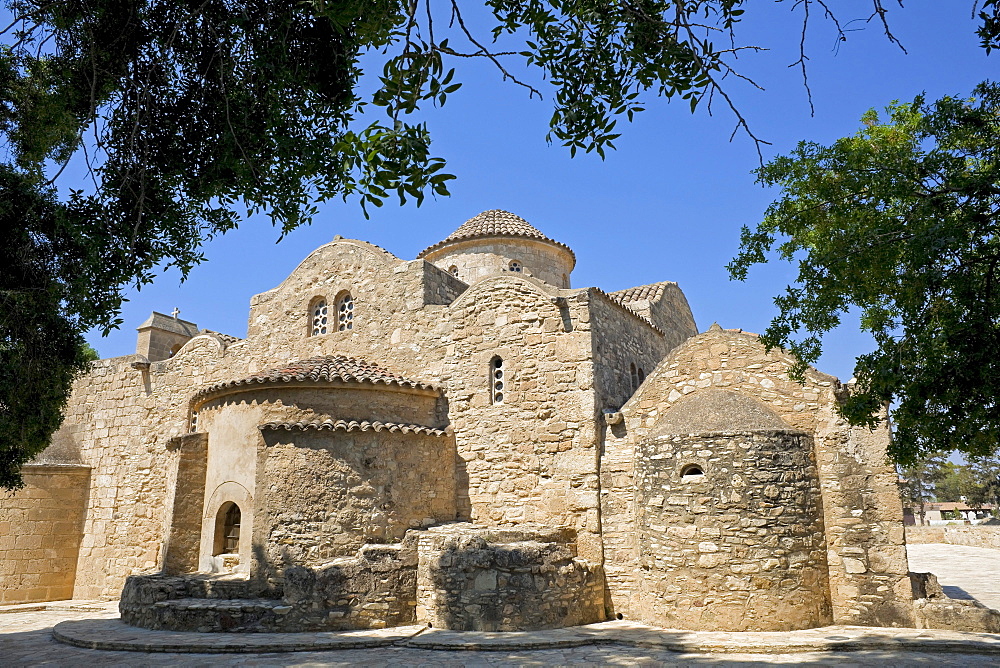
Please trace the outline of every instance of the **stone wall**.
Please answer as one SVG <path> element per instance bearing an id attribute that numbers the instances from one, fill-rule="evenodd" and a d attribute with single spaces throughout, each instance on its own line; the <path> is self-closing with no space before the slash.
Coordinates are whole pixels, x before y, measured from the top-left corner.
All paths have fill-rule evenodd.
<path id="1" fill-rule="evenodd" d="M 433 528 L 419 534 L 418 597 L 417 618 L 435 628 L 476 631 L 527 631 L 592 623 L 605 620 L 604 581 L 600 566 L 577 557 L 571 532 L 528 525 L 510 529 L 493 529 L 462 524 Z"/>
<path id="2" fill-rule="evenodd" d="M 90 490 L 90 467 L 75 465 L 26 465 L 22 470 L 25 485 L 21 490 L 0 492 L 0 603 L 6 604 L 39 601 L 72 599 L 79 548 L 83 534 L 84 513 Z"/>
<path id="3" fill-rule="evenodd" d="M 207 465 L 208 443 L 207 434 L 194 433 L 172 439 L 168 447 L 176 453 L 177 460 L 171 479 L 173 483 L 170 487 L 174 490 L 168 537 L 164 552 L 163 570 L 170 575 L 198 571 Z"/>
<path id="4" fill-rule="evenodd" d="M 243 345 L 228 347 L 215 336 L 203 335 L 190 340 L 173 359 L 152 363 L 147 371 L 131 367 L 137 356 L 114 358 L 93 363 L 90 372 L 76 380 L 63 425 L 54 437 L 54 445 L 63 450 L 72 450 L 93 470 L 73 597 L 82 599 L 117 598 L 128 575 L 162 567 L 163 546 L 173 509 L 176 453 L 167 447 L 169 440 L 190 431 L 189 398 L 196 387 L 246 373 L 245 361 L 233 352 Z"/>
<path id="5" fill-rule="evenodd" d="M 264 441 L 260 450 L 254 516 L 255 578 L 279 580 L 288 565 L 314 566 L 336 557 L 352 556 L 364 543 L 390 543 L 400 541 L 408 529 L 455 519 L 455 448 L 451 437 L 384 431 L 287 431 L 282 429 L 264 432 Z"/>
<path id="6" fill-rule="evenodd" d="M 410 624 L 416 622 L 416 574 L 417 566 L 416 539 L 412 535 L 400 543 L 389 545 L 367 545 L 361 548 L 356 557 L 339 559 L 313 567 L 297 566 L 286 570 L 283 591 L 283 600 L 294 608 L 281 621 L 288 630 L 329 630 L 382 628 Z"/>
<path id="7" fill-rule="evenodd" d="M 907 543 L 917 544 L 930 543 L 942 543 L 977 547 L 1000 550 L 1000 526 L 964 525 L 949 525 L 945 526 L 908 526 L 904 529 Z"/>
<path id="8" fill-rule="evenodd" d="M 635 613 L 644 621 L 670 628 L 721 629 L 736 631 L 782 631 L 822 626 L 830 623 L 826 557 L 819 486 L 810 437 L 800 432 L 781 429 L 658 436 L 640 443 L 637 468 L 640 587 Z M 699 474 L 683 474 L 690 466 L 697 466 Z"/>
<path id="9" fill-rule="evenodd" d="M 593 341 L 592 345 L 594 365 L 596 402 L 599 410 L 617 410 L 631 397 L 636 388 L 632 386 L 631 365 L 649 375 L 670 349 L 695 332 L 672 331 L 668 333 L 655 328 L 647 321 L 630 311 L 601 291 L 592 289 L 587 292 Z"/>
<path id="10" fill-rule="evenodd" d="M 523 273 L 560 288 L 570 288 L 570 277 L 575 261 L 570 251 L 562 247 L 539 240 L 524 238 L 487 239 L 477 238 L 450 243 L 442 249 L 428 253 L 424 258 L 443 271 L 448 272 L 451 267 L 457 267 L 457 277 L 466 283 L 471 284 L 492 276 L 508 273 L 510 261 L 521 263 Z"/>
<path id="11" fill-rule="evenodd" d="M 559 291 L 526 277 L 508 276 L 489 278 L 471 287 L 452 306 L 442 376 L 449 403 L 449 414 L 459 455 L 459 489 L 468 488 L 468 501 L 459 496 L 460 517 L 482 524 L 509 525 L 527 522 L 566 526 L 578 531 L 582 555 L 600 562 L 600 545 L 597 492 L 597 440 L 590 345 L 591 323 L 586 301 L 570 297 L 559 305 Z M 502 404 L 491 403 L 491 362 L 496 356 L 503 359 L 505 388 Z"/>
<path id="12" fill-rule="evenodd" d="M 850 429 L 837 414 L 838 392 L 845 391 L 835 378 L 809 369 L 804 386 L 787 378 L 793 360 L 777 350 L 767 354 L 756 336 L 715 327 L 675 348 L 622 409 L 622 421 L 608 425 L 602 468 L 602 522 L 605 540 L 606 568 L 615 609 L 628 615 L 637 586 L 633 576 L 638 566 L 639 549 L 628 520 L 636 514 L 634 495 L 636 448 L 668 409 L 684 395 L 710 388 L 723 389 L 759 399 L 790 426 L 813 436 L 822 495 L 834 623 L 891 626 L 913 626 L 912 596 L 907 575 L 901 506 L 895 484 L 895 474 L 884 458 L 889 435 L 884 427 L 874 433 Z"/>

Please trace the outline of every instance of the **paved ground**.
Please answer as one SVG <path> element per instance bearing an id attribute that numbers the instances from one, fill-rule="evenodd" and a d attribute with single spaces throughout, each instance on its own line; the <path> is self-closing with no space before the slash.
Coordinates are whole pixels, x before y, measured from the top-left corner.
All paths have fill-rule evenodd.
<path id="1" fill-rule="evenodd" d="M 915 544 L 907 546 L 911 572 L 930 572 L 936 575 L 945 593 L 951 598 L 974 599 L 991 608 L 1000 610 L 1000 551 L 991 549 L 945 544 Z"/>
<path id="2" fill-rule="evenodd" d="M 445 651 L 398 647 L 335 651 L 245 655 L 148 653 L 82 649 L 58 643 L 52 639 L 51 630 L 56 623 L 66 620 L 113 619 L 117 614 L 113 604 L 81 610 L 61 609 L 0 614 L 0 667 L 15 666 L 261 666 L 545 666 L 556 665 L 625 666 L 688 666 L 719 665 L 734 668 L 748 666 L 787 664 L 810 666 L 926 666 L 934 668 L 956 666 L 996 666 L 999 657 L 973 654 L 908 651 L 864 651 L 837 653 L 747 654 L 700 654 L 610 645 L 524 651 Z M 1000 551 L 945 545 L 915 545 L 910 547 L 911 569 L 935 572 L 943 586 L 954 596 L 964 593 L 994 607 L 1000 607 Z"/>

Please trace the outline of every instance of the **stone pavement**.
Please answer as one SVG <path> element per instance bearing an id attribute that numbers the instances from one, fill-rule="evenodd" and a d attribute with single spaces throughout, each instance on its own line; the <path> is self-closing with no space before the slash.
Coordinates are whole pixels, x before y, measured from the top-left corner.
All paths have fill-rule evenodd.
<path id="1" fill-rule="evenodd" d="M 686 666 L 719 665 L 730 667 L 790 664 L 810 666 L 994 666 L 1000 664 L 1000 635 L 970 634 L 931 630 L 830 627 L 790 633 L 697 633 L 654 629 L 626 621 L 545 632 L 513 634 L 463 633 L 413 627 L 402 629 L 344 634 L 296 634 L 295 643 L 323 642 L 346 647 L 368 644 L 374 647 L 315 651 L 244 653 L 268 649 L 272 634 L 175 634 L 130 628 L 117 621 L 116 603 L 73 602 L 56 604 L 16 606 L 0 609 L 0 667 L 15 666 L 372 666 L 546 666 L 550 665 L 633 666 Z M 932 571 L 953 597 L 963 591 L 988 605 L 997 606 L 996 580 L 1000 579 L 1000 551 L 934 544 L 910 546 L 911 569 Z M 159 642 L 159 649 L 185 650 L 145 652 L 86 649 L 54 641 L 52 628 L 58 625 L 69 641 L 74 635 L 82 642 L 139 644 Z M 237 645 L 240 653 L 208 653 L 198 643 Z M 814 651 L 821 648 L 841 651 Z"/>
<path id="2" fill-rule="evenodd" d="M 974 599 L 988 607 L 1000 610 L 1000 551 L 991 549 L 958 545 L 930 543 L 908 545 L 907 552 L 911 571 L 935 573 L 944 591 L 949 597 L 959 599 Z"/>

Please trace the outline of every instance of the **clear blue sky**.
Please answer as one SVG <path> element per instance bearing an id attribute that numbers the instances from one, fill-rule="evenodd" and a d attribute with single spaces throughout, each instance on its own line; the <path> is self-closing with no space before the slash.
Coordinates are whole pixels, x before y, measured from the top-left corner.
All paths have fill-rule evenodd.
<path id="1" fill-rule="evenodd" d="M 312 226 L 299 229 L 275 245 L 279 234 L 263 218 L 247 220 L 239 229 L 206 245 L 207 262 L 193 270 L 184 284 L 175 270 L 164 273 L 154 285 L 129 293 L 123 314 L 125 326 L 105 338 L 93 331 L 87 338 L 103 358 L 134 353 L 136 327 L 154 310 L 168 313 L 175 307 L 200 326 L 245 337 L 250 296 L 278 285 L 310 251 L 338 235 L 369 240 L 408 260 L 480 211 L 498 207 L 517 213 L 551 237 L 572 246 L 579 260 L 572 278 L 574 287 L 595 285 L 609 291 L 662 280 L 677 281 L 686 294 L 701 331 L 713 324 L 761 332 L 775 312 L 772 300 L 795 276 L 791 267 L 776 263 L 753 271 L 745 284 L 730 281 L 724 267 L 738 249 L 740 227 L 755 225 L 774 194 L 755 185 L 752 171 L 758 164 L 754 145 L 742 134 L 729 141 L 735 118 L 719 104 L 711 115 L 649 97 L 647 108 L 632 125 L 619 125 L 623 135 L 605 161 L 589 154 L 570 158 L 567 149 L 544 143 L 551 108 L 548 101 L 529 100 L 523 90 L 503 81 L 488 63 L 461 61 L 458 76 L 466 85 L 442 108 L 426 115 L 434 139 L 433 152 L 448 159 L 450 171 L 458 176 L 449 198 L 427 200 L 421 208 L 388 204 L 366 220 L 356 204 L 327 204 Z M 787 66 L 796 59 L 801 21 L 790 14 L 790 4 L 754 3 L 740 31 L 743 41 L 771 47 L 769 52 L 742 57 L 744 71 L 766 86 L 764 93 L 732 80 L 730 90 L 757 134 L 772 143 L 764 157 L 787 153 L 801 139 L 827 143 L 856 130 L 863 111 L 925 91 L 932 99 L 945 94 L 966 94 L 981 80 L 995 76 L 1000 53 L 987 57 L 978 45 L 970 0 L 909 1 L 904 10 L 888 2 L 890 23 L 909 54 L 888 43 L 877 26 L 861 26 L 837 50 L 832 29 L 817 19 L 808 37 L 809 76 L 816 112 L 812 118 L 799 72 Z M 855 357 L 872 347 L 853 321 L 829 337 L 819 368 L 847 380 Z M 844 19 L 864 15 L 870 1 L 835 2 Z"/>

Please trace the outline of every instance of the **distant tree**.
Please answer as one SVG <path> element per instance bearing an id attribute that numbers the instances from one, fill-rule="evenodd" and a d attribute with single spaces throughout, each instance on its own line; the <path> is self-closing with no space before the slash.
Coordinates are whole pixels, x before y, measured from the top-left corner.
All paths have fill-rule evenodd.
<path id="1" fill-rule="evenodd" d="M 994 516 L 1000 515 L 1000 474 L 1000 459 L 993 457 L 972 458 L 967 466 L 972 482 L 967 498 L 967 503 L 974 507 L 980 507 L 986 504 L 992 504 Z"/>
<path id="2" fill-rule="evenodd" d="M 958 502 L 967 501 L 974 491 L 976 484 L 972 474 L 968 466 L 947 461 L 942 465 L 941 478 L 934 483 L 934 500 L 938 502 Z"/>
<path id="3" fill-rule="evenodd" d="M 883 407 L 891 404 L 895 433 L 888 453 L 900 464 L 911 465 L 933 452 L 956 450 L 975 458 L 991 455 L 1000 445 L 1000 275 L 1000 85 L 988 82 L 978 85 L 971 98 L 946 97 L 932 103 L 919 96 L 909 103 L 892 103 L 883 118 L 874 109 L 865 114 L 861 131 L 827 146 L 802 141 L 790 156 L 778 157 L 757 171 L 759 183 L 783 189 L 755 230 L 744 228 L 740 253 L 729 266 L 732 277 L 744 280 L 751 265 L 766 262 L 770 252 L 798 265 L 798 280 L 774 301 L 781 310 L 761 338 L 767 346 L 788 348 L 798 358 L 797 375 L 820 357 L 822 336 L 840 324 L 842 314 L 854 306 L 861 312 L 861 328 L 873 334 L 877 349 L 856 359 L 856 389 L 840 408 L 850 423 L 874 426 Z"/>
<path id="4" fill-rule="evenodd" d="M 945 453 L 933 453 L 907 465 L 896 467 L 900 478 L 900 494 L 904 506 L 913 508 L 919 514 L 919 525 L 925 524 L 926 510 L 926 504 L 934 500 L 936 495 L 935 487 L 947 474 L 947 461 Z"/>

